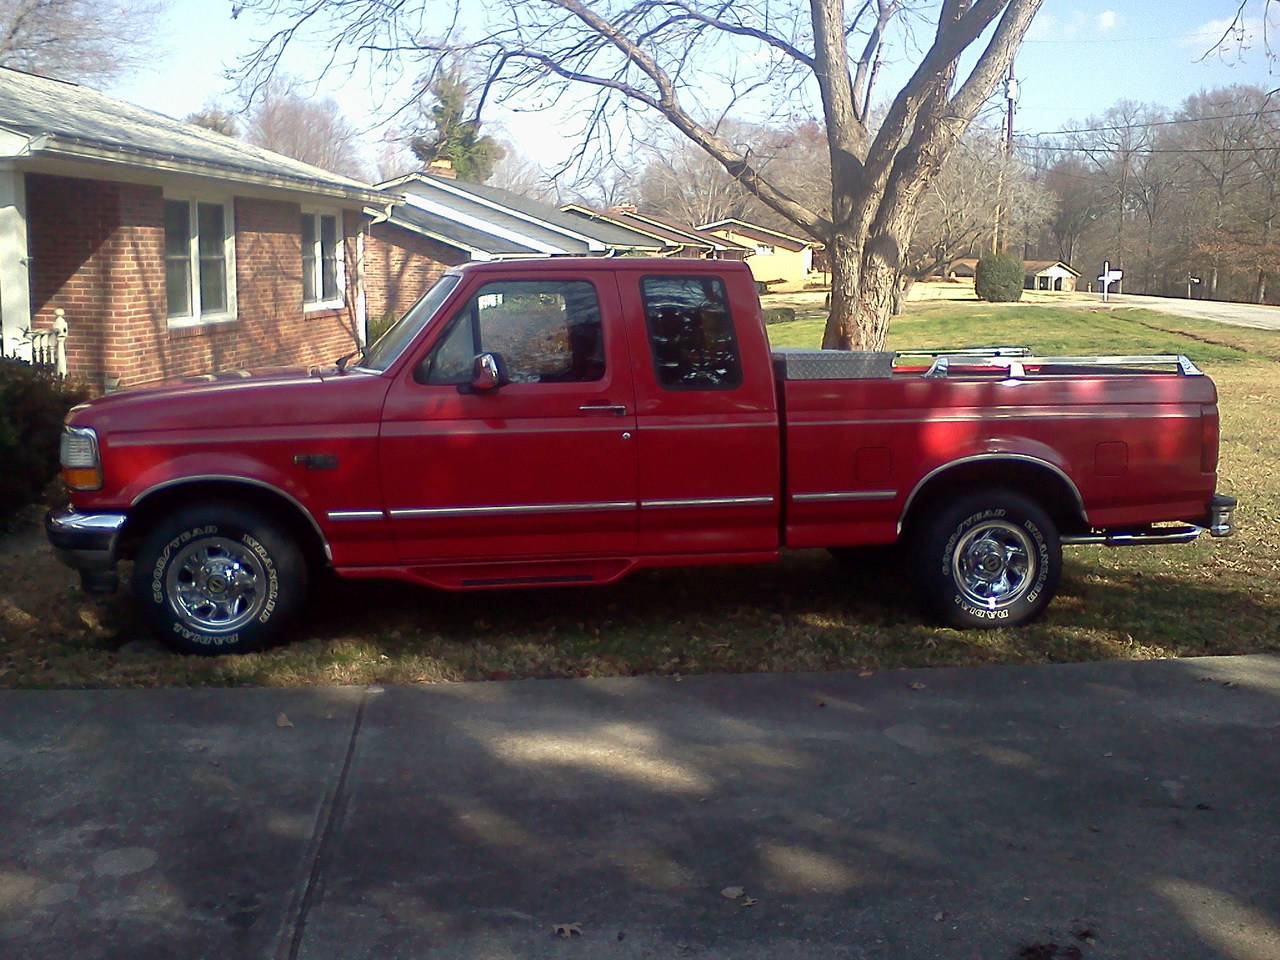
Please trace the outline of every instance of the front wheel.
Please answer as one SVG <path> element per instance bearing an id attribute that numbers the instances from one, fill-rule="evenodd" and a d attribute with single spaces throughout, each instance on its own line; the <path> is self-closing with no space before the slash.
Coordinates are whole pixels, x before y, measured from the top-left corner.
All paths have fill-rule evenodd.
<path id="1" fill-rule="evenodd" d="M 307 571 L 304 558 L 290 535 L 274 522 L 256 512 L 230 503 L 214 503 L 184 508 L 159 523 L 142 544 L 136 556 L 132 583 L 134 596 L 149 623 L 163 642 L 180 653 L 209 655 L 250 652 L 277 636 L 299 610 L 306 590 Z"/>
<path id="2" fill-rule="evenodd" d="M 991 628 L 1024 624 L 1040 615 L 1054 596 L 1061 576 L 1061 545 L 1056 527 L 1045 511 L 1025 497 L 1008 491 L 992 490 L 969 495 L 922 521 L 914 546 L 917 574 L 926 604 L 943 623 L 960 628 Z"/>

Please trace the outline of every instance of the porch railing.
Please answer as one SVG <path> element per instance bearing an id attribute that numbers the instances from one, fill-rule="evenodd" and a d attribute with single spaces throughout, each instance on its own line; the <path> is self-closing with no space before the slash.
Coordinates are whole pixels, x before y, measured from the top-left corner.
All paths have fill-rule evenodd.
<path id="1" fill-rule="evenodd" d="M 31 344 L 32 364 L 37 367 L 49 370 L 62 377 L 67 376 L 67 364 L 66 343 L 68 335 L 68 326 L 63 309 L 59 308 L 54 311 L 55 319 L 49 328 L 30 331 L 28 335 Z"/>

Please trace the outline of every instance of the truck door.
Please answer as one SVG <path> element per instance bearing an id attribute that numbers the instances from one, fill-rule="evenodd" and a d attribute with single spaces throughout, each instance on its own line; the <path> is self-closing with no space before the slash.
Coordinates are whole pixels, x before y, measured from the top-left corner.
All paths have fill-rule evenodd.
<path id="1" fill-rule="evenodd" d="M 449 319 L 419 361 L 391 387 L 385 408 L 380 458 L 387 511 L 403 562 L 630 554 L 636 549 L 637 487 L 634 398 L 628 348 L 618 316 L 617 286 L 612 276 L 566 270 L 550 278 L 545 270 L 523 278 L 516 268 L 499 280 L 481 281 Z M 510 381 L 494 390 L 475 391 L 471 386 L 475 357 L 487 353 L 500 355 Z"/>
<path id="2" fill-rule="evenodd" d="M 778 549 L 780 470 L 780 432 L 768 347 L 759 326 L 758 303 L 750 284 L 729 286 L 724 277 L 672 261 L 671 273 L 626 276 L 621 291 L 636 370 L 637 437 L 639 441 L 640 552 L 646 554 L 715 554 L 769 551 Z"/>

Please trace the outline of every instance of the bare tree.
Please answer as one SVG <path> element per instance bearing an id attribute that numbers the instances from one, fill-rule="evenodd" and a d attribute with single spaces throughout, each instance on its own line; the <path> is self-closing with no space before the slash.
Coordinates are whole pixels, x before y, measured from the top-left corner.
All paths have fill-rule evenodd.
<path id="1" fill-rule="evenodd" d="M 950 156 L 920 206 L 919 219 L 911 247 L 912 277 L 918 279 L 940 272 L 958 257 L 978 255 L 989 247 L 1001 202 L 1002 158 L 998 132 L 990 130 L 971 130 Z"/>
<path id="2" fill-rule="evenodd" d="M 452 16 L 423 0 L 353 0 L 338 5 L 315 0 L 246 0 L 246 5 L 284 23 L 241 67 L 248 82 L 259 82 L 274 70 L 284 49 L 304 30 L 321 31 L 329 48 L 377 58 L 380 64 L 403 73 L 403 58 L 467 56 L 490 65 L 485 96 L 580 103 L 587 138 L 613 136 L 636 113 L 656 114 L 718 162 L 750 192 L 795 227 L 826 244 L 832 272 L 832 311 L 823 340 L 827 347 L 874 349 L 883 346 L 920 199 L 944 160 L 1006 69 L 1042 0 L 860 0 L 846 10 L 845 0 L 493 0 L 486 8 L 488 26 L 483 36 L 461 36 L 461 3 L 455 0 Z M 776 121 L 811 109 L 823 126 L 830 169 L 827 210 L 805 202 L 771 177 L 755 155 L 719 135 L 719 122 L 732 111 Z M 868 122 L 883 45 L 895 39 L 895 52 L 910 48 L 926 15 L 935 25 L 914 72 L 889 105 L 875 131 Z M 959 60 L 977 44 L 966 75 L 959 77 Z M 435 24 L 436 38 L 423 37 L 425 23 Z"/>
<path id="3" fill-rule="evenodd" d="M 120 78 L 153 62 L 159 36 L 157 28 L 168 8 L 167 0 L 121 3 L 117 0 L 0 0 L 0 65 L 80 82 L 103 83 Z"/>
<path id="4" fill-rule="evenodd" d="M 234 114 L 217 104 L 207 104 L 201 110 L 186 116 L 183 121 L 232 137 L 239 137 L 239 124 Z"/>
<path id="5" fill-rule="evenodd" d="M 542 202 L 553 204 L 557 202 L 556 188 L 551 177 L 534 161 L 507 144 L 503 157 L 495 165 L 487 183 L 523 197 Z"/>
<path id="6" fill-rule="evenodd" d="M 251 143 L 330 171 L 364 181 L 369 177 L 359 154 L 356 129 L 341 115 L 337 102 L 330 98 L 312 99 L 303 95 L 296 80 L 281 75 L 275 77 L 263 87 L 250 112 L 245 138 Z"/>
<path id="7" fill-rule="evenodd" d="M 657 128 L 635 151 L 645 164 L 638 178 L 639 199 L 646 209 L 694 225 L 730 217 L 749 219 L 772 227 L 785 228 L 791 224 L 757 199 L 718 162 L 670 126 Z M 791 195 L 825 214 L 829 212 L 830 178 L 825 136 L 819 125 L 809 120 L 780 127 L 726 121 L 720 124 L 719 135 L 741 152 L 752 152 L 761 170 Z"/>
<path id="8" fill-rule="evenodd" d="M 667 133 L 659 132 L 638 151 L 645 164 L 638 177 L 638 196 L 633 197 L 643 210 L 695 225 L 731 217 L 743 217 L 750 195 L 714 160 L 673 130 Z"/>
<path id="9" fill-rule="evenodd" d="M 1056 203 L 1046 225 L 1054 246 L 1057 260 L 1073 266 L 1077 257 L 1077 248 L 1083 234 L 1104 216 L 1108 208 L 1106 197 L 1105 175 L 1076 157 L 1068 156 L 1055 163 L 1046 173 L 1045 186 L 1055 199 Z"/>

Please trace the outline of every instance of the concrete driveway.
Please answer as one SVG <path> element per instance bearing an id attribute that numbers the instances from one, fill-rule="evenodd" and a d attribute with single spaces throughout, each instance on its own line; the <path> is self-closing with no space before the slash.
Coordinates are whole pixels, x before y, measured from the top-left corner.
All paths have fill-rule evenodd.
<path id="1" fill-rule="evenodd" d="M 1108 304 L 1149 308 L 1180 316 L 1213 321 L 1239 326 L 1273 330 L 1280 330 L 1280 307 L 1275 306 L 1126 294 L 1110 294 Z M 1101 294 L 1087 294 L 1092 305 L 1102 305 Z"/>
<path id="2" fill-rule="evenodd" d="M 892 672 L 453 684 L 391 688 L 24 692 L 0 693 L 0 953 L 6 960 L 260 958 L 320 960 L 524 960 L 578 958 L 1069 960 L 1275 960 L 1280 941 L 1280 656 Z"/>

